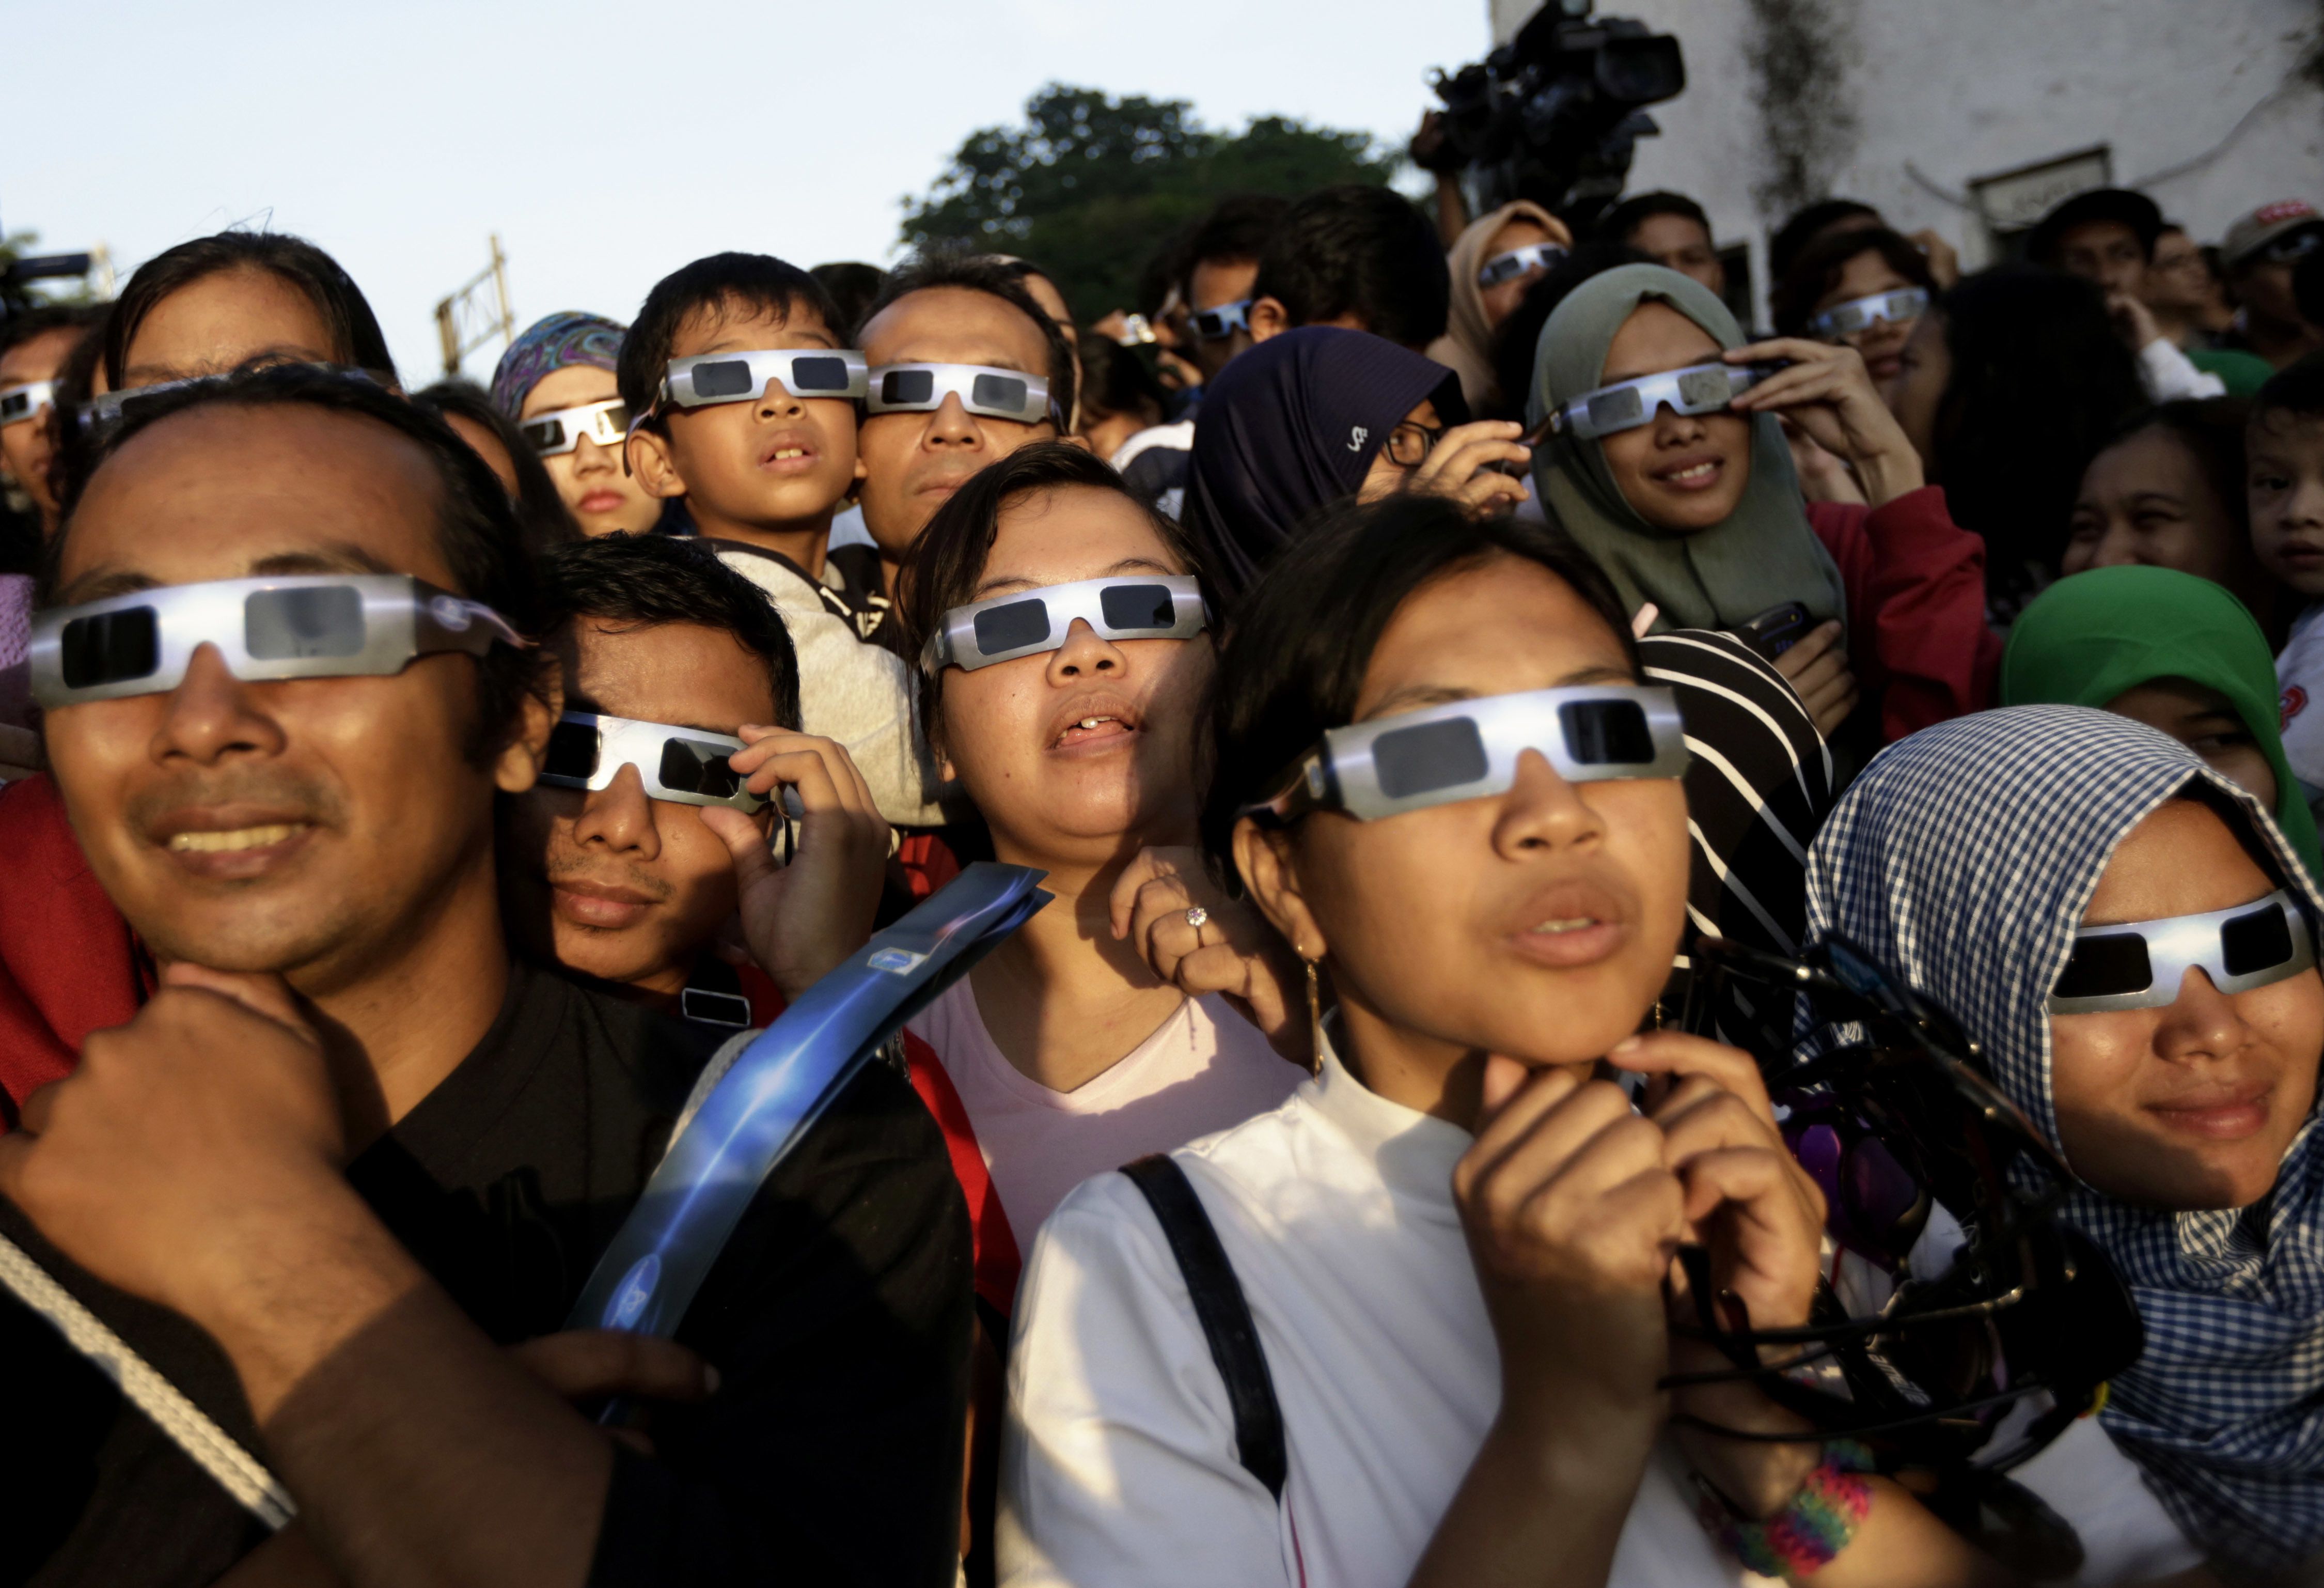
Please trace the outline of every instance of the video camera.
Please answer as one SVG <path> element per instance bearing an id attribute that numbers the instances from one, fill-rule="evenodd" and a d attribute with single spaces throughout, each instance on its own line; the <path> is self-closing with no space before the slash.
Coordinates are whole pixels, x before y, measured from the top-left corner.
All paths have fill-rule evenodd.
<path id="1" fill-rule="evenodd" d="M 87 277 L 94 265 L 94 255 L 85 253 L 23 256 L 0 262 L 0 323 L 34 306 L 37 301 L 27 290 L 30 282 L 40 280 Z"/>
<path id="2" fill-rule="evenodd" d="M 1480 213 L 1521 198 L 1541 203 L 1580 233 L 1618 198 L 1630 168 L 1636 138 L 1660 131 L 1643 106 L 1674 98 L 1686 87 L 1680 42 L 1634 19 L 1591 16 L 1592 0 L 1548 0 L 1507 44 L 1448 77 L 1439 72 L 1433 86 L 1443 101 L 1447 168 L 1463 171 L 1472 208 Z"/>

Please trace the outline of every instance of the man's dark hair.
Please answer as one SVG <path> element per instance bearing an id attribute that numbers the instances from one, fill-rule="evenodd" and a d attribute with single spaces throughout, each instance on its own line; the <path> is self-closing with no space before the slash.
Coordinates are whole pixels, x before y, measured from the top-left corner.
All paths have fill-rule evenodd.
<path id="1" fill-rule="evenodd" d="M 2310 326 L 2324 331 L 2324 249 L 2317 249 L 2301 257 L 2294 265 L 2292 275 L 2292 291 L 2296 310 Z"/>
<path id="2" fill-rule="evenodd" d="M 1131 490 L 1110 466 L 1084 449 L 1062 442 L 1038 442 L 1021 448 L 972 475 L 932 516 L 901 569 L 896 602 L 908 656 L 917 659 L 948 610 L 973 601 L 996 537 L 1000 516 L 1012 502 L 1032 492 L 1077 486 L 1112 492 L 1137 508 L 1176 561 L 1200 582 L 1204 600 L 1213 615 L 1224 611 L 1197 549 L 1185 531 Z M 924 732 L 936 724 L 944 671 L 918 676 L 918 711 Z"/>
<path id="3" fill-rule="evenodd" d="M 1351 183 L 1324 188 L 1298 199 L 1283 212 L 1260 257 L 1253 297 L 1272 297 L 1281 303 L 1293 328 L 1352 317 L 1371 333 L 1417 351 L 1445 333 L 1452 287 L 1443 248 L 1434 226 L 1415 205 L 1389 188 Z"/>
<path id="4" fill-rule="evenodd" d="M 80 425 L 79 415 L 82 406 L 90 401 L 102 364 L 105 339 L 100 330 L 85 337 L 59 367 L 54 377 L 54 456 L 51 462 L 51 489 L 65 512 L 69 510 L 98 456 L 98 439 Z"/>
<path id="5" fill-rule="evenodd" d="M 1206 263 L 1259 262 L 1291 206 L 1290 201 L 1276 195 L 1237 194 L 1222 200 L 1199 223 L 1185 242 L 1177 277 L 1181 294 L 1191 305 L 1193 275 L 1198 266 Z"/>
<path id="6" fill-rule="evenodd" d="M 488 605 L 521 634 L 534 639 L 544 632 L 544 609 L 538 573 L 525 546 L 513 503 L 484 461 L 436 413 L 376 384 L 295 365 L 257 367 L 224 379 L 161 392 L 131 408 L 99 448 L 90 475 L 93 480 L 139 435 L 192 410 L 308 407 L 346 414 L 385 426 L 418 446 L 432 464 L 440 487 L 436 525 L 438 547 L 451 572 L 454 592 Z M 477 660 L 480 712 L 465 752 L 472 764 L 485 764 L 517 733 L 525 697 L 549 698 L 554 673 L 540 651 L 495 644 Z M 58 573 L 80 503 L 73 502 L 47 548 L 35 596 L 42 606 L 53 603 Z"/>
<path id="7" fill-rule="evenodd" d="M 1646 221 L 1656 216 L 1676 216 L 1694 222 L 1703 229 L 1707 239 L 1711 236 L 1711 225 L 1706 213 L 1698 202 L 1682 194 L 1660 189 L 1633 196 L 1614 206 L 1600 221 L 1594 234 L 1602 239 L 1628 245 L 1633 233 Z"/>
<path id="8" fill-rule="evenodd" d="M 1769 275 L 1779 282 L 1785 278 L 1810 245 L 1819 241 L 1827 228 L 1861 217 L 1884 225 L 1877 208 L 1858 200 L 1834 198 L 1813 202 L 1794 214 L 1773 234 L 1768 245 Z"/>
<path id="9" fill-rule="evenodd" d="M 1528 287 L 1518 305 L 1495 331 L 1492 347 L 1494 366 L 1505 412 L 1489 416 L 1522 420 L 1532 389 L 1539 340 L 1544 326 L 1566 296 L 1591 277 L 1623 264 L 1650 263 L 1646 254 L 1623 244 L 1591 239 L 1576 244 L 1564 259 Z"/>
<path id="10" fill-rule="evenodd" d="M 484 428 L 495 438 L 510 457 L 518 484 L 514 500 L 527 550 L 537 558 L 554 546 L 579 539 L 582 532 L 551 475 L 516 423 L 474 382 L 456 378 L 440 381 L 412 394 L 412 400 L 448 420 L 458 417 Z"/>
<path id="11" fill-rule="evenodd" d="M 1847 264 L 1865 253 L 1877 253 L 1891 270 L 1916 287 L 1933 289 L 1933 282 L 1925 254 L 1907 239 L 1885 226 L 1845 230 L 1820 239 L 1798 257 L 1789 272 L 1780 277 L 1769 305 L 1778 335 L 1802 337 L 1818 301 L 1837 288 Z"/>
<path id="12" fill-rule="evenodd" d="M 1021 273 L 994 255 L 945 249 L 916 256 L 890 275 L 884 289 L 865 311 L 854 332 L 857 341 L 871 320 L 905 297 L 923 291 L 949 288 L 982 292 L 999 299 L 1028 318 L 1039 331 L 1047 350 L 1049 393 L 1058 413 L 1071 416 L 1074 408 L 1075 385 L 1074 352 L 1059 327 L 1022 286 Z"/>
<path id="13" fill-rule="evenodd" d="M 2273 411 L 2287 412 L 2301 418 L 2324 418 L 2324 351 L 2307 354 L 2272 375 L 2258 390 L 2252 401 L 2252 417 L 2255 420 Z"/>
<path id="14" fill-rule="evenodd" d="M 805 310 L 817 318 L 838 343 L 847 342 L 850 329 L 830 293 L 811 273 L 774 256 L 730 251 L 698 259 L 663 277 L 650 291 L 622 344 L 616 371 L 619 393 L 633 415 L 647 412 L 658 393 L 679 330 L 689 315 L 704 310 L 764 313 L 786 320 Z"/>
<path id="15" fill-rule="evenodd" d="M 815 265 L 808 272 L 829 295 L 840 318 L 833 328 L 852 344 L 854 331 L 871 303 L 876 299 L 887 282 L 887 272 L 867 263 L 836 262 Z"/>
<path id="16" fill-rule="evenodd" d="M 542 561 L 542 574 L 552 625 L 560 629 L 584 617 L 641 628 L 687 623 L 724 632 L 763 663 L 773 702 L 773 725 L 796 731 L 800 724 L 799 679 L 796 651 L 778 612 L 761 587 L 726 566 L 708 547 L 695 540 L 652 534 L 614 533 L 554 547 Z"/>
<path id="17" fill-rule="evenodd" d="M 2130 417 L 2098 449 L 2102 453 L 2150 430 L 2163 430 L 2175 438 L 2188 449 L 2227 511 L 2239 546 L 2249 535 L 2246 442 L 2248 421 L 2256 406 L 2252 400 L 2231 396 L 2168 402 Z"/>
<path id="18" fill-rule="evenodd" d="M 360 289 L 329 254 L 305 238 L 280 233 L 227 231 L 180 244 L 145 262 L 132 276 L 115 303 L 104 332 L 103 361 L 108 383 L 116 390 L 124 384 L 127 351 L 144 319 L 170 295 L 212 275 L 236 271 L 266 272 L 299 289 L 311 302 L 329 335 L 331 357 L 337 364 L 370 371 L 392 382 L 394 365 L 377 319 Z"/>
<path id="19" fill-rule="evenodd" d="M 1349 499 L 1329 509 L 1275 561 L 1244 598 L 1222 654 L 1213 690 L 1212 765 L 1202 819 L 1202 840 L 1222 880 L 1235 881 L 1231 831 L 1245 808 L 1283 791 L 1296 764 L 1329 729 L 1350 724 L 1372 652 L 1399 607 L 1424 585 L 1504 554 L 1538 564 L 1571 587 L 1612 632 L 1636 677 L 1638 663 L 1628 616 L 1607 576 L 1563 531 L 1526 518 L 1475 518 L 1448 497 L 1404 492 L 1367 505 Z"/>
<path id="20" fill-rule="evenodd" d="M 42 304 L 0 318 L 0 355 L 40 337 L 60 330 L 73 330 L 85 333 L 102 328 L 111 310 L 111 303 L 88 304 Z"/>

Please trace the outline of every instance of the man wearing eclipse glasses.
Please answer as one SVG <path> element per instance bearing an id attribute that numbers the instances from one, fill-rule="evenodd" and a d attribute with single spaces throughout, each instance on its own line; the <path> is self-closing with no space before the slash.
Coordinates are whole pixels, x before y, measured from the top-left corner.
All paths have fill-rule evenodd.
<path id="1" fill-rule="evenodd" d="M 87 1037 L 72 1075 L 21 1100 L 21 1130 L 0 1140 L 0 1325 L 14 1345 L 11 1436 L 53 1454 L 12 1526 L 10 1552 L 47 1580 L 133 1583 L 215 1580 L 255 1552 L 282 1578 L 570 1583 L 593 1579 L 950 1581 L 968 1322 L 966 1229 L 939 1131 L 900 1078 L 873 1066 L 769 1182 L 672 1345 L 557 1330 L 644 1181 L 717 1038 L 510 956 L 495 871 L 494 807 L 558 763 L 558 679 L 509 503 L 485 467 L 438 420 L 373 385 L 286 368 L 173 392 L 126 418 L 64 527 L 32 656 L 55 780 L 89 868 L 158 969 L 133 1020 Z M 705 1403 L 656 1425 L 654 1455 L 618 1444 L 564 1401 L 618 1393 Z M 588 671 L 601 711 L 668 707 Z M 709 760 L 674 780 L 716 792 Z"/>
<path id="2" fill-rule="evenodd" d="M 885 593 L 892 596 L 899 573 L 926 522 L 969 476 L 1031 441 L 1063 439 L 1074 401 L 1072 353 L 1062 334 L 1004 266 L 982 257 L 936 256 L 910 264 L 893 275 L 856 336 L 866 368 L 863 419 L 858 439 L 864 525 L 877 546 Z M 900 627 L 892 617 L 873 634 L 882 645 L 900 645 Z"/>

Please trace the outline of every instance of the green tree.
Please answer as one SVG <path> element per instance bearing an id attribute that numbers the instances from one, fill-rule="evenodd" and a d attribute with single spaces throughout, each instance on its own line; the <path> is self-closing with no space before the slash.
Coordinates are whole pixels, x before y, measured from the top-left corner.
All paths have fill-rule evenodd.
<path id="1" fill-rule="evenodd" d="M 1185 100 L 1111 99 L 1099 90 L 1051 84 L 1027 102 L 1024 125 L 988 127 L 971 134 L 925 197 L 907 200 L 902 239 L 912 249 L 950 245 L 1024 255 L 1053 273 L 1077 315 L 1088 319 L 1135 303 L 1139 275 L 1158 249 L 1221 198 L 1240 191 L 1296 195 L 1333 182 L 1387 182 L 1394 163 L 1368 134 L 1313 127 L 1282 116 L 1255 117 L 1240 134 L 1215 132 L 1196 123 Z"/>

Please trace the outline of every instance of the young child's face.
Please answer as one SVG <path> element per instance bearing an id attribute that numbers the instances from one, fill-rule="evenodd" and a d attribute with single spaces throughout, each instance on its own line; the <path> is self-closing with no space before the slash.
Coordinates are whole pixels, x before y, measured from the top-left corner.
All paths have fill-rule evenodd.
<path id="1" fill-rule="evenodd" d="M 706 533 L 715 533 L 722 522 L 773 531 L 831 514 L 860 477 L 854 404 L 846 399 L 795 397 L 772 380 L 756 400 L 662 410 L 669 468 L 663 479 L 646 470 L 649 489 L 664 497 L 683 494 Z M 670 347 L 671 358 L 752 350 L 840 347 L 839 339 L 813 310 L 798 305 L 786 315 L 751 306 L 712 305 L 691 312 L 681 322 Z"/>
<path id="2" fill-rule="evenodd" d="M 2247 488 L 2252 535 L 2256 557 L 2271 574 L 2309 598 L 2324 597 L 2324 415 L 2301 414 L 2281 409 L 2264 409 L 2254 415 L 2247 434 Z"/>

